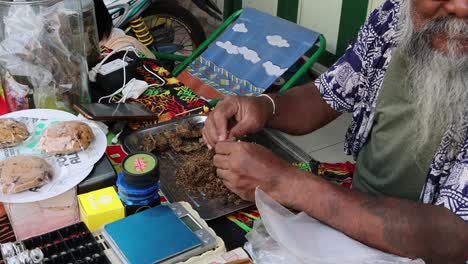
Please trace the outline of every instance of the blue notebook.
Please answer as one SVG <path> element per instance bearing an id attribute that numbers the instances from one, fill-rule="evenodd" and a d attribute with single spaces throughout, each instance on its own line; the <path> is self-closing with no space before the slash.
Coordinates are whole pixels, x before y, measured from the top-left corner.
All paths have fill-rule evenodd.
<path id="1" fill-rule="evenodd" d="M 168 206 L 158 206 L 130 216 L 104 226 L 104 230 L 125 257 L 129 264 L 148 264 L 157 263 L 162 261 L 168 259 L 195 248 L 201 246 L 202 242 L 178 217 Z"/>

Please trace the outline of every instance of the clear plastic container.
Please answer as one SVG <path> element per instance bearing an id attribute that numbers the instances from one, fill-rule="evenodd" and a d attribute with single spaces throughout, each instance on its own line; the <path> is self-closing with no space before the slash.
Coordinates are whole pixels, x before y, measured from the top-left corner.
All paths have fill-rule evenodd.
<path id="1" fill-rule="evenodd" d="M 0 78 L 10 112 L 14 111 L 33 108 L 48 108 L 72 111 L 72 104 L 76 102 L 89 102 L 89 98 L 82 8 L 80 0 L 66 0 L 10 1 L 0 0 Z"/>
<path id="2" fill-rule="evenodd" d="M 98 37 L 96 16 L 95 11 L 94 0 L 81 0 L 82 5 L 83 17 L 84 30 L 85 40 L 85 52 L 88 65 L 89 69 L 93 67 L 98 63 L 100 55 L 99 37 Z"/>

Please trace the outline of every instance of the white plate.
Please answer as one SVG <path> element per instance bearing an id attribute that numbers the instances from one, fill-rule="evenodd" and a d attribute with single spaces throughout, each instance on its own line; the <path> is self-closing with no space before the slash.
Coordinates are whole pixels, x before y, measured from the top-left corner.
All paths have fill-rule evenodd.
<path id="1" fill-rule="evenodd" d="M 87 177 L 94 167 L 93 165 L 85 170 L 79 173 L 74 175 L 76 177 L 54 177 L 51 182 L 41 187 L 36 191 L 30 191 L 30 190 L 18 193 L 12 194 L 4 194 L 0 192 L 0 202 L 9 203 L 23 203 L 36 202 L 48 199 L 59 195 L 73 188 L 79 184 L 83 180 Z"/>
<path id="2" fill-rule="evenodd" d="M 28 117 L 33 118 L 52 119 L 61 121 L 72 120 L 78 120 L 78 117 L 68 112 L 58 110 L 48 109 L 27 109 L 29 110 L 24 110 L 13 112 L 6 114 L 5 114 L 0 117 L 9 118 Z"/>
<path id="3" fill-rule="evenodd" d="M 105 151 L 107 146 L 107 140 L 104 133 L 94 122 L 90 121 L 82 120 L 70 113 L 58 110 L 44 109 L 31 109 L 11 113 L 0 116 L 3 118 L 20 118 L 20 117 L 45 119 L 62 121 L 75 120 L 79 120 L 87 123 L 92 129 L 95 136 L 95 139 L 88 149 L 78 153 L 83 162 L 75 164 L 70 163 L 71 159 L 68 159 L 67 166 L 58 166 L 59 156 L 45 158 L 53 165 L 55 173 L 54 176 L 50 182 L 34 191 L 26 191 L 14 194 L 4 194 L 0 193 L 0 201 L 10 203 L 22 203 L 39 201 L 59 195 L 69 190 L 77 185 L 88 176 L 97 161 L 101 158 Z M 68 154 L 66 157 L 69 158 Z"/>

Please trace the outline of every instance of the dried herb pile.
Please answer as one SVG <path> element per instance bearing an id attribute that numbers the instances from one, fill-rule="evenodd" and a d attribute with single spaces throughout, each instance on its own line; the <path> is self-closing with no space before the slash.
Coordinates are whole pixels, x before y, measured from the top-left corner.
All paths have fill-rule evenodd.
<path id="1" fill-rule="evenodd" d="M 167 131 L 156 136 L 148 134 L 142 143 L 141 150 L 152 152 L 159 155 L 163 155 L 167 151 L 171 151 L 179 156 L 183 162 L 176 172 L 176 184 L 186 190 L 193 192 L 200 192 L 204 194 L 207 199 L 221 199 L 225 204 L 229 203 L 240 204 L 242 199 L 225 187 L 221 179 L 216 174 L 216 169 L 213 165 L 213 159 L 214 153 L 205 146 L 201 139 L 202 134 L 201 129 L 188 123 L 176 125 L 176 131 Z"/>

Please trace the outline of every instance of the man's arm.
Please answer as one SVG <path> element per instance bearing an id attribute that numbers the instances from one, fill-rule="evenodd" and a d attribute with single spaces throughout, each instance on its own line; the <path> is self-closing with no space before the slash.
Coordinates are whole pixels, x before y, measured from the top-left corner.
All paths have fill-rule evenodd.
<path id="1" fill-rule="evenodd" d="M 349 190 L 329 183 L 322 179 L 303 172 L 297 172 L 296 177 L 282 177 L 289 179 L 282 184 L 281 191 L 275 195 L 284 204 L 298 210 L 303 211 L 323 222 L 343 232 L 349 236 L 366 244 L 384 251 L 398 255 L 413 258 L 422 258 L 428 263 L 465 263 L 468 259 L 468 223 L 444 207 L 424 204 L 401 199 L 377 197 L 362 193 Z"/>
<path id="2" fill-rule="evenodd" d="M 283 94 L 271 94 L 276 106 L 276 112 L 273 116 L 273 106 L 271 100 L 265 97 L 242 96 L 229 96 L 219 103 L 211 113 L 205 123 L 203 131 L 203 138 L 209 148 L 214 147 L 219 141 L 223 141 L 232 138 L 238 138 L 250 133 L 254 133 L 266 127 L 275 128 L 293 134 L 305 134 L 313 131 L 325 125 L 340 115 L 340 114 L 331 108 L 322 98 L 316 86 L 312 82 L 305 85 L 296 87 Z"/>
<path id="3" fill-rule="evenodd" d="M 370 246 L 398 255 L 413 258 L 422 258 L 428 263 L 464 263 L 468 258 L 468 223 L 447 209 L 442 207 L 413 202 L 401 199 L 378 197 L 353 191 L 334 185 L 319 177 L 298 169 L 276 156 L 269 150 L 261 146 L 244 142 L 219 142 L 215 148 L 216 154 L 213 160 L 218 175 L 226 186 L 245 200 L 255 201 L 255 188 L 259 187 L 274 199 L 291 208 L 301 211 Z"/>
<path id="4" fill-rule="evenodd" d="M 311 83 L 296 87 L 282 94 L 273 94 L 271 95 L 275 102 L 276 106 L 276 114 L 271 118 L 267 124 L 268 127 L 277 129 L 292 134 L 299 135 L 309 133 L 324 126 L 335 119 L 341 114 L 330 107 L 322 98 L 318 89 L 314 83 L 310 82 Z"/>

